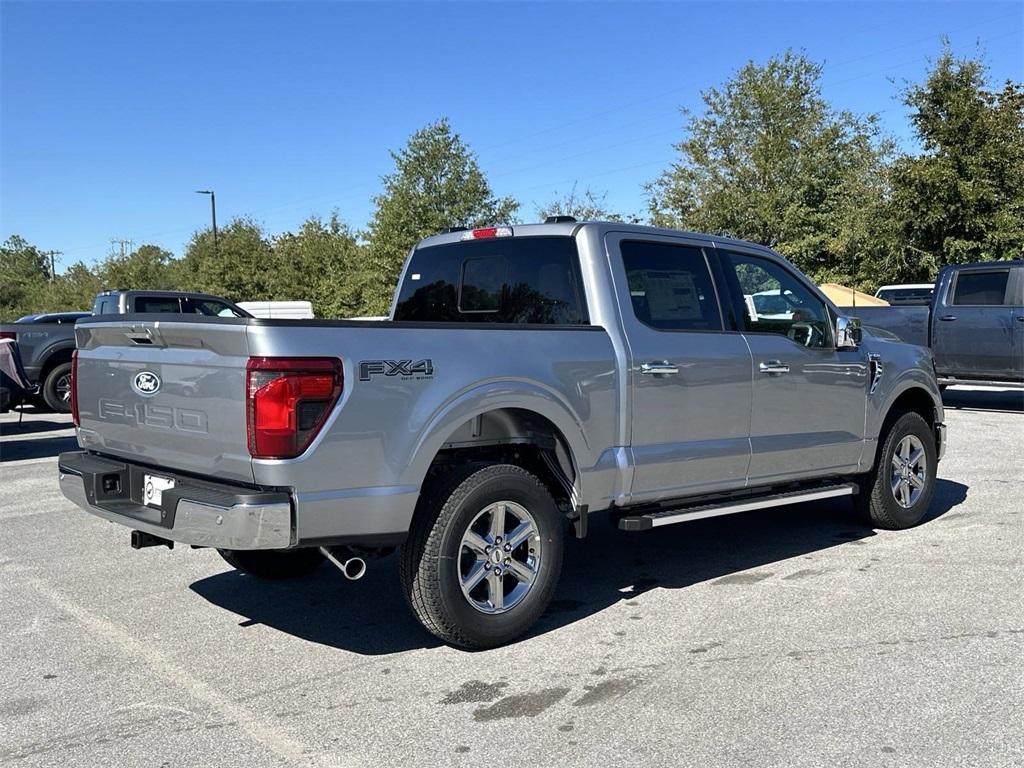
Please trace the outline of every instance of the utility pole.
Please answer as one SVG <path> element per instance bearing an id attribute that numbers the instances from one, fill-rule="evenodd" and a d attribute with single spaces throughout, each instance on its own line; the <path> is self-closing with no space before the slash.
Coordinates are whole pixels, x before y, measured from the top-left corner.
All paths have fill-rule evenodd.
<path id="1" fill-rule="evenodd" d="M 214 251 L 216 257 L 218 254 L 218 237 L 216 219 L 216 213 L 215 194 L 213 190 L 197 190 L 196 193 L 210 196 L 211 206 L 212 229 L 213 235 Z"/>
<path id="2" fill-rule="evenodd" d="M 126 252 L 130 252 L 133 241 L 125 239 L 112 238 L 110 242 L 112 246 L 117 245 L 120 247 L 120 256 L 123 260 L 126 256 Z"/>
<path id="3" fill-rule="evenodd" d="M 55 269 L 56 257 L 63 254 L 59 251 L 51 250 L 49 251 L 43 252 L 43 255 L 49 258 L 50 266 L 50 270 L 49 281 L 52 283 L 55 277 Z"/>

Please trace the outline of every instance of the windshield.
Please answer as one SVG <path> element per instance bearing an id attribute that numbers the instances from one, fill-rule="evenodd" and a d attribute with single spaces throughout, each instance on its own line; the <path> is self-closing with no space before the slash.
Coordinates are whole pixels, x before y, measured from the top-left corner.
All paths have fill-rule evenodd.
<path id="1" fill-rule="evenodd" d="M 782 295 L 776 294 L 755 294 L 753 297 L 754 304 L 758 315 L 762 316 L 767 315 L 782 315 L 791 313 L 791 306 Z"/>

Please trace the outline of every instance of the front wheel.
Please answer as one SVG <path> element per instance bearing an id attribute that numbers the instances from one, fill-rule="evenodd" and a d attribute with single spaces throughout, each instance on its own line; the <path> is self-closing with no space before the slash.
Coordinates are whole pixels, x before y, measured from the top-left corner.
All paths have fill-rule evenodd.
<path id="1" fill-rule="evenodd" d="M 300 577 L 310 574 L 322 565 L 325 558 L 317 547 L 286 550 L 238 550 L 218 549 L 217 551 L 226 562 L 239 571 L 260 578 L 271 580 L 277 580 Z"/>
<path id="2" fill-rule="evenodd" d="M 918 413 L 906 412 L 893 421 L 887 433 L 883 435 L 876 466 L 863 480 L 855 502 L 858 509 L 876 527 L 887 529 L 904 529 L 918 524 L 927 512 L 933 496 L 937 470 L 937 452 L 934 434 L 926 420 Z"/>
<path id="3" fill-rule="evenodd" d="M 470 650 L 504 645 L 526 632 L 541 615 L 552 598 L 561 570 L 563 551 L 563 520 L 554 499 L 539 478 L 514 464 L 469 467 L 423 494 L 401 557 L 400 576 L 407 604 L 426 629 L 447 643 Z"/>

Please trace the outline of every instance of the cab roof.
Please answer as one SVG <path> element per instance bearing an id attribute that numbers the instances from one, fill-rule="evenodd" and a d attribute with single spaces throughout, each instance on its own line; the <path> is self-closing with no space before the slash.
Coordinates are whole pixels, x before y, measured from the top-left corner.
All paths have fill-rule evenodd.
<path id="1" fill-rule="evenodd" d="M 574 222 L 499 225 L 499 228 L 511 229 L 513 238 L 536 236 L 576 236 L 583 228 L 599 230 L 598 235 L 608 232 L 634 233 L 641 236 L 658 236 L 683 237 L 715 243 L 727 244 L 767 252 L 772 252 L 762 245 L 725 236 L 609 221 L 582 221 Z M 472 228 L 437 234 L 421 240 L 415 248 L 422 248 L 459 242 L 471 237 Z"/>

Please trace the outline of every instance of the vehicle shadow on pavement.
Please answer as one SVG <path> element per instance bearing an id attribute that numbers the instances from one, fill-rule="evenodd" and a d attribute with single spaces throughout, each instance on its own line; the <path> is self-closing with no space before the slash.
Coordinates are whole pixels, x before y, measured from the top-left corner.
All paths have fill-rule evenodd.
<path id="1" fill-rule="evenodd" d="M 246 618 L 239 625 L 245 627 L 260 624 L 309 641 L 367 655 L 387 654 L 441 645 L 422 628 L 406 607 L 399 587 L 397 555 L 391 555 L 382 559 L 369 561 L 366 575 L 357 582 L 348 581 L 338 570 L 326 564 L 310 576 L 286 581 L 265 581 L 231 570 L 195 582 L 189 586 L 194 592 L 211 603 Z"/>
<path id="2" fill-rule="evenodd" d="M 57 437 L 20 440 L 7 440 L 0 443 L 0 462 L 4 463 L 37 458 L 54 457 L 62 452 L 76 450 L 78 446 L 75 435 Z"/>
<path id="3" fill-rule="evenodd" d="M 862 544 L 876 533 L 855 520 L 849 500 L 833 500 L 828 502 L 789 506 L 669 526 L 653 532 L 627 534 L 613 528 L 606 515 L 594 514 L 586 540 L 568 539 L 560 586 L 551 605 L 529 636 L 549 633 L 654 588 L 683 589 L 704 582 L 740 585 L 800 573 L 802 579 L 816 575 L 814 556 L 832 547 Z M 352 584 L 327 565 L 308 578 L 285 582 L 267 582 L 229 571 L 193 583 L 190 588 L 209 602 L 246 618 L 239 626 L 259 624 L 314 642 L 366 655 L 386 654 L 439 645 L 413 618 L 404 604 L 398 584 L 398 561 L 395 555 L 370 563 L 366 577 Z M 967 485 L 940 478 L 926 525 L 936 520 L 966 499 Z M 788 564 L 781 562 L 801 555 L 811 558 Z"/>
<path id="4" fill-rule="evenodd" d="M 62 421 L 44 420 L 28 417 L 31 412 L 27 412 L 25 421 L 5 421 L 0 424 L 0 435 L 9 436 L 37 434 L 38 433 L 71 429 L 73 425 L 70 421 Z"/>
<path id="5" fill-rule="evenodd" d="M 1024 413 L 1024 389 L 1006 389 L 1002 390 L 988 389 L 984 390 L 976 389 L 964 389 L 952 387 L 945 390 L 943 394 L 943 403 L 945 408 L 956 410 L 979 410 L 1012 413 Z"/>

